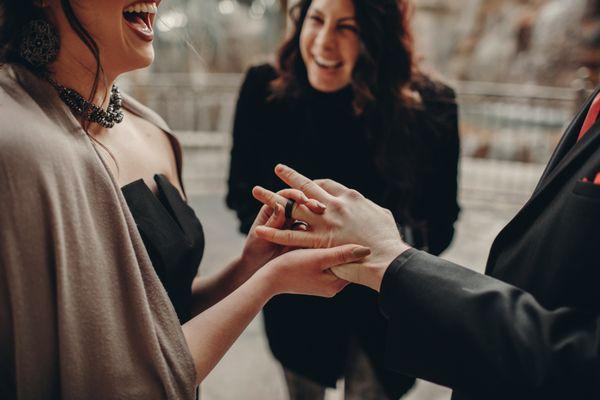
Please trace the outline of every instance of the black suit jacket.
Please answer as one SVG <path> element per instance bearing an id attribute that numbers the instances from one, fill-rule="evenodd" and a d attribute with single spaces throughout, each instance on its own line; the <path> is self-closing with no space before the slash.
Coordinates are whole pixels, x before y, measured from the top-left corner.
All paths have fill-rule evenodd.
<path id="1" fill-rule="evenodd" d="M 600 92 L 599 87 L 566 131 L 530 200 L 496 238 L 490 253 L 485 276 L 419 251 L 410 250 L 394 261 L 384 276 L 380 297 L 382 310 L 389 318 L 387 365 L 392 369 L 454 388 L 453 399 L 600 399 L 600 186 L 581 180 L 587 176 L 591 181 L 600 168 L 600 121 L 577 143 L 577 137 L 593 98 Z"/>

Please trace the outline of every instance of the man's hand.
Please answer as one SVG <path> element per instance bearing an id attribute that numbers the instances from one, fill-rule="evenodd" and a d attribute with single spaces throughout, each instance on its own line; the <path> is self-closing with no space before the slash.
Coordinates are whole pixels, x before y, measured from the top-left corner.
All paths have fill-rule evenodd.
<path id="1" fill-rule="evenodd" d="M 326 248 L 348 244 L 357 244 L 370 248 L 373 253 L 362 262 L 331 269 L 335 274 L 344 279 L 379 290 L 384 273 L 392 261 L 410 247 L 402 241 L 393 217 L 390 211 L 380 207 L 357 192 L 331 180 L 312 181 L 290 168 L 279 164 L 274 171 L 288 185 L 304 193 L 308 198 L 316 200 L 327 207 L 322 215 L 313 212 L 306 205 L 298 204 L 293 208 L 292 217 L 307 223 L 309 228 L 305 231 L 297 231 L 283 230 L 267 226 L 257 226 L 255 231 L 257 236 L 274 243 L 286 246 L 310 248 Z M 272 208 L 283 206 L 287 203 L 287 197 L 272 192 L 260 187 L 254 187 L 253 194 L 255 198 Z"/>

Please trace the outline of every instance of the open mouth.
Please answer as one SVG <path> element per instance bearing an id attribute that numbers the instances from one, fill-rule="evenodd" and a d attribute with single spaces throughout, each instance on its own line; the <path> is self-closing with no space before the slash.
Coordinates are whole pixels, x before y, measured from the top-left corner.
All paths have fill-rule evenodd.
<path id="1" fill-rule="evenodd" d="M 331 60 L 327 60 L 327 59 L 315 56 L 313 56 L 313 58 L 316 64 L 321 68 L 325 69 L 334 70 L 339 68 L 342 67 L 343 63 L 342 61 Z"/>
<path id="2" fill-rule="evenodd" d="M 127 24 L 144 39 L 148 40 L 152 40 L 153 36 L 153 25 L 156 14 L 158 10 L 158 4 L 152 0 L 150 1 L 143 1 L 134 3 L 126 7 L 123 12 L 123 16 Z"/>

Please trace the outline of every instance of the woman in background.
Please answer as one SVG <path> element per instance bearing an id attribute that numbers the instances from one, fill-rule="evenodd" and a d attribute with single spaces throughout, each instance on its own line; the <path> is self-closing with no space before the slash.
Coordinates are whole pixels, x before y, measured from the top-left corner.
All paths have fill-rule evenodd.
<path id="1" fill-rule="evenodd" d="M 457 165 L 459 150 L 456 103 L 453 91 L 423 73 L 415 61 L 413 40 L 409 26 L 409 3 L 405 0 L 302 0 L 291 11 L 293 25 L 291 34 L 279 50 L 277 66 L 263 65 L 249 69 L 239 96 L 234 127 L 227 204 L 238 213 L 241 232 L 248 233 L 259 208 L 252 200 L 250 193 L 255 184 L 276 190 L 282 187 L 272 172 L 276 163 L 285 163 L 313 177 L 328 177 L 356 189 L 377 203 L 391 210 L 404 235 L 414 246 L 438 255 L 450 244 L 459 210 L 457 202 Z M 323 399 L 326 387 L 334 387 L 338 378 L 345 377 L 347 399 L 397 399 L 412 387 L 414 380 L 385 370 L 383 366 L 386 320 L 379 314 L 376 294 L 367 288 L 351 285 L 333 299 L 319 299 L 300 296 L 277 296 L 264 309 L 266 331 L 273 354 L 283 364 L 291 399 Z"/>

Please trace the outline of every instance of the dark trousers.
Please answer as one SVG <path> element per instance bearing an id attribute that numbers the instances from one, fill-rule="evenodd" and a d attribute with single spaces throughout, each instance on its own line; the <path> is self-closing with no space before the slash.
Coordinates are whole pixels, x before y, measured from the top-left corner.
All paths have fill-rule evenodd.
<path id="1" fill-rule="evenodd" d="M 348 358 L 346 365 L 344 377 L 344 400 L 390 400 L 376 376 L 370 361 L 365 353 L 353 342 L 350 347 Z M 312 381 L 311 380 L 289 370 L 284 368 L 285 379 L 288 389 L 290 400 L 324 400 L 326 387 Z"/>

